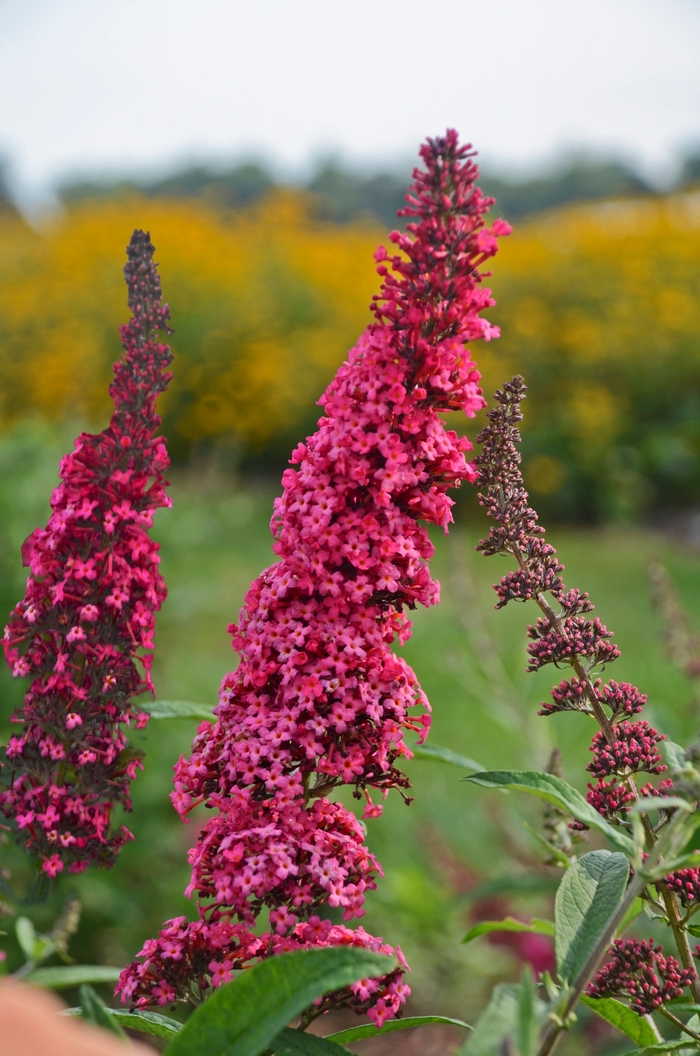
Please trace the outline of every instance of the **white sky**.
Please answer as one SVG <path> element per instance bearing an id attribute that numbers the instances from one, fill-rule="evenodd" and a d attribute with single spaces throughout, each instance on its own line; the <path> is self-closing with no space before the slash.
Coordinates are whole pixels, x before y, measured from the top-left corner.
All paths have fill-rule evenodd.
<path id="1" fill-rule="evenodd" d="M 0 149 L 12 163 L 16 185 L 29 199 L 64 174 L 162 169 L 190 159 L 221 160 L 255 154 L 297 170 L 315 156 L 336 152 L 352 162 L 378 162 L 413 156 L 421 139 L 453 125 L 478 148 L 485 163 L 529 167 L 563 150 L 582 147 L 639 160 L 649 172 L 663 173 L 686 146 L 700 144 L 700 0 L 299 0 L 0 0 Z"/>

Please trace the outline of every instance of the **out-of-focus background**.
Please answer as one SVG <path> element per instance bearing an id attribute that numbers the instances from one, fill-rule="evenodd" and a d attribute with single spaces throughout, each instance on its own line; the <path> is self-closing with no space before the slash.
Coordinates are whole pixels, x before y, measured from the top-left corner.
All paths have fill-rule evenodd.
<path id="1" fill-rule="evenodd" d="M 567 583 L 588 590 L 623 651 L 613 677 L 636 682 L 649 695 L 652 718 L 676 741 L 696 734 L 700 703 L 693 665 L 700 614 L 700 127 L 700 10 L 689 0 L 594 0 L 584 3 L 450 0 L 373 2 L 158 0 L 0 0 L 0 551 L 0 606 L 6 614 L 23 594 L 20 542 L 46 518 L 59 458 L 81 428 L 102 429 L 110 414 L 107 387 L 126 315 L 123 249 L 135 226 L 150 229 L 174 323 L 175 378 L 161 405 L 173 463 L 173 510 L 160 512 L 155 528 L 170 596 L 159 618 L 155 675 L 159 697 L 214 703 L 221 676 L 236 662 L 224 627 L 236 617 L 249 581 L 273 560 L 267 522 L 289 450 L 315 427 L 318 398 L 365 324 L 377 282 L 372 253 L 395 225 L 421 139 L 453 125 L 479 149 L 483 186 L 515 229 L 492 265 L 500 341 L 473 346 L 487 394 L 517 370 L 530 386 L 523 440 L 525 480 L 567 568 Z M 474 1018 L 494 980 L 518 977 L 523 961 L 545 968 L 552 957 L 546 938 L 459 945 L 471 921 L 508 914 L 549 916 L 557 876 L 523 822 L 542 823 L 536 807 L 459 783 L 459 772 L 437 764 L 413 762 L 415 800 L 409 809 L 391 800 L 383 818 L 369 823 L 369 840 L 387 874 L 368 902 L 366 927 L 403 947 L 413 967 L 413 1010 Z M 483 525 L 473 496 L 459 495 L 453 535 L 436 539 L 442 606 L 416 615 L 414 637 L 404 650 L 435 707 L 434 740 L 493 767 L 543 767 L 555 745 L 562 750 L 564 775 L 582 788 L 591 730 L 576 716 L 535 717 L 553 679 L 524 675 L 526 610 L 494 612 L 490 585 L 503 570 L 473 553 Z M 129 824 L 137 836 L 113 871 L 62 879 L 48 904 L 27 911 L 46 928 L 65 897 L 77 890 L 84 912 L 72 953 L 83 961 L 124 965 L 166 917 L 188 912 L 186 852 L 198 825 L 182 826 L 167 802 L 172 765 L 192 740 L 193 723 L 153 722 L 140 740 L 147 753 Z M 584 1020 L 567 1043 L 569 1053 L 616 1052 L 615 1036 Z M 447 1053 L 458 1037 L 438 1032 L 404 1041 L 406 1053 Z M 2 733 L 23 689 L 0 672 Z M 0 850 L 18 891 L 29 878 L 20 857 L 9 843 Z M 456 422 L 473 437 L 480 422 Z"/>

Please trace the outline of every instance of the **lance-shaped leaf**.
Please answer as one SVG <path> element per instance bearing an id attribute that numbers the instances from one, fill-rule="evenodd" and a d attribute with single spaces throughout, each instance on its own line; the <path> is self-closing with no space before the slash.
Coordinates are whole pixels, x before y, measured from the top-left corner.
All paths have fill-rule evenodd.
<path id="1" fill-rule="evenodd" d="M 289 1028 L 284 1028 L 271 1042 L 269 1048 L 278 1056 L 348 1056 L 348 1050 L 343 1046 L 324 1038 Z"/>
<path id="2" fill-rule="evenodd" d="M 533 996 L 533 1001 L 530 1007 L 528 997 L 523 998 L 521 985 L 507 984 L 498 984 L 494 989 L 489 1004 L 479 1017 L 461 1053 L 465 1056 L 499 1056 L 503 1052 L 508 1051 L 506 1039 L 515 1044 L 522 1032 L 522 1026 L 531 1015 L 539 1023 L 547 1009 L 543 1001 Z"/>
<path id="3" fill-rule="evenodd" d="M 18 943 L 24 954 L 27 961 L 34 961 L 36 958 L 37 947 L 39 942 L 39 938 L 32 921 L 28 918 L 20 915 L 15 922 L 15 932 Z"/>
<path id="4" fill-rule="evenodd" d="M 79 986 L 85 984 L 108 983 L 117 982 L 121 973 L 121 969 L 113 966 L 95 965 L 66 965 L 51 967 L 38 968 L 23 976 L 24 981 L 36 986 L 51 989 L 65 989 Z"/>
<path id="5" fill-rule="evenodd" d="M 212 996 L 192 1014 L 180 1033 L 168 1046 L 165 1056 L 258 1056 L 290 1021 L 322 995 L 345 987 L 362 978 L 381 976 L 392 970 L 395 965 L 394 959 L 355 947 L 330 947 L 322 949 L 304 950 L 270 957 L 240 975 L 233 981 L 218 988 Z"/>
<path id="6" fill-rule="evenodd" d="M 107 1012 L 123 1027 L 133 1030 L 137 1030 L 168 1041 L 175 1037 L 182 1029 L 182 1024 L 174 1019 L 147 1010 L 137 1009 L 130 1012 L 126 1010 L 107 1008 Z M 81 1007 L 66 1009 L 64 1015 L 81 1018 L 83 1017 L 83 1011 Z"/>
<path id="7" fill-rule="evenodd" d="M 583 994 L 579 1000 L 599 1016 L 611 1024 L 641 1047 L 657 1044 L 659 1039 L 654 1028 L 648 1020 L 621 1002 L 613 998 L 593 998 Z"/>
<path id="8" fill-rule="evenodd" d="M 125 1040 L 127 1039 L 127 1035 L 115 1018 L 110 1015 L 110 1011 L 90 985 L 82 985 L 79 989 L 79 997 L 84 1020 L 109 1032 Z"/>
<path id="9" fill-rule="evenodd" d="M 156 700 L 151 702 L 139 702 L 139 707 L 150 714 L 151 718 L 156 719 L 178 718 L 197 719 L 204 719 L 213 723 L 217 719 L 210 708 L 205 704 L 190 701 L 166 700 Z"/>
<path id="10" fill-rule="evenodd" d="M 468 776 L 464 779 L 486 787 L 524 791 L 554 804 L 564 810 L 578 820 L 604 834 L 613 845 L 629 856 L 633 856 L 635 848 L 632 839 L 620 829 L 608 823 L 586 800 L 579 792 L 562 779 L 543 772 L 533 771 L 485 771 Z"/>
<path id="11" fill-rule="evenodd" d="M 538 1025 L 534 981 L 531 968 L 528 964 L 523 972 L 520 988 L 518 1014 L 518 1028 L 517 1032 L 519 1056 L 532 1056 L 536 1046 Z"/>
<path id="12" fill-rule="evenodd" d="M 495 932 L 523 932 L 555 936 L 555 926 L 552 922 L 539 918 L 534 918 L 529 922 L 524 922 L 511 917 L 507 917 L 500 921 L 482 921 L 473 926 L 461 942 L 467 943 L 484 934 Z"/>
<path id="13" fill-rule="evenodd" d="M 641 1049 L 629 1050 L 621 1055 L 624 1056 L 662 1056 L 667 1053 L 674 1052 L 683 1051 L 689 1055 L 698 1051 L 697 1045 L 690 1037 L 684 1039 L 664 1041 L 653 1045 L 647 1046 Z"/>
<path id="14" fill-rule="evenodd" d="M 437 745 L 431 744 L 416 745 L 412 747 L 415 758 L 446 763 L 455 766 L 462 770 L 477 771 L 482 771 L 483 767 L 478 763 L 468 757 L 462 755 L 442 746 Z"/>
<path id="15" fill-rule="evenodd" d="M 466 1023 L 457 1019 L 436 1015 L 430 1016 L 407 1017 L 388 1021 L 381 1029 L 371 1024 L 363 1024 L 359 1026 L 346 1029 L 327 1036 L 327 1040 L 345 1044 L 371 1037 L 430 1024 L 445 1024 L 469 1030 L 473 1029 Z"/>
<path id="16" fill-rule="evenodd" d="M 558 974 L 563 981 L 572 981 L 584 965 L 595 946 L 611 916 L 623 898 L 629 875 L 629 862 L 625 855 L 598 849 L 585 855 L 572 865 L 562 878 L 555 900 L 555 916 L 556 932 L 555 945 Z"/>

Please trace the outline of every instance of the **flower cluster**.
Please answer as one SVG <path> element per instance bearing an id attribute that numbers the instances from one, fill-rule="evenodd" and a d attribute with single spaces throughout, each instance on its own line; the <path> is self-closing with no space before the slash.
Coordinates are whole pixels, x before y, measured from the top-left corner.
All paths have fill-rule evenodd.
<path id="1" fill-rule="evenodd" d="M 115 408 L 109 427 L 98 435 L 82 434 L 60 464 L 60 482 L 51 499 L 52 514 L 46 528 L 35 530 L 23 546 L 24 562 L 30 569 L 25 598 L 14 608 L 4 635 L 5 656 L 15 676 L 32 676 L 22 711 L 11 717 L 22 731 L 9 739 L 2 767 L 1 810 L 16 822 L 29 850 L 41 858 L 43 870 L 52 877 L 67 865 L 70 872 L 82 871 L 92 859 L 103 866 L 111 865 L 129 833 L 125 827 L 111 832 L 111 814 L 116 803 L 130 809 L 129 784 L 141 764 L 137 753 L 128 748 L 124 729 L 133 721 L 142 727 L 149 717 L 132 705 L 133 696 L 152 687 L 150 674 L 156 613 L 165 597 L 165 585 L 158 571 L 158 546 L 148 535 L 156 508 L 171 505 L 164 491 L 168 457 L 163 439 L 154 435 L 160 423 L 155 402 L 170 380 L 171 350 L 157 340 L 158 329 L 170 334 L 168 306 L 163 304 L 149 234 L 135 230 L 128 247 L 125 274 L 132 320 L 120 329 L 125 356 L 116 363 L 110 392 Z"/>
<path id="2" fill-rule="evenodd" d="M 499 598 L 497 609 L 511 601 L 535 600 L 543 614 L 528 630 L 529 671 L 536 671 L 547 664 L 571 666 L 573 674 L 551 690 L 552 701 L 541 704 L 540 715 L 573 710 L 594 716 L 600 727 L 592 742 L 593 759 L 587 768 L 599 779 L 596 785 L 588 784 L 587 801 L 609 820 L 624 825 L 630 804 L 638 794 L 655 793 L 651 785 L 639 790 L 629 783 L 630 775 L 640 772 L 659 774 L 665 769 L 655 745 L 664 738 L 645 721 L 628 721 L 644 707 L 647 697 L 629 683 L 603 682 L 594 672 L 621 656 L 609 630 L 596 618 L 587 617 L 594 607 L 587 594 L 565 586 L 554 547 L 546 542 L 536 512 L 530 507 L 519 466 L 520 462 L 518 424 L 522 419 L 521 404 L 526 392 L 522 377 L 516 376 L 495 395 L 496 406 L 488 412 L 489 423 L 476 440 L 483 445 L 474 462 L 478 467 L 479 502 L 496 523 L 477 548 L 487 556 L 506 553 L 517 560 L 518 570 L 506 574 L 494 588 Z M 586 828 L 580 822 L 573 822 L 572 828 Z M 554 599 L 555 609 L 545 595 Z M 657 793 L 666 791 L 665 782 Z"/>
<path id="3" fill-rule="evenodd" d="M 409 968 L 401 952 L 383 944 L 382 939 L 372 937 L 361 927 L 352 930 L 314 915 L 293 927 L 289 934 L 256 936 L 243 925 L 231 923 L 212 913 L 209 919 L 187 923 L 184 916 L 167 922 L 157 939 L 148 940 L 139 955 L 139 960 L 120 987 L 122 999 L 140 1008 L 152 1004 L 167 1005 L 184 996 L 192 1003 L 199 1003 L 208 991 L 232 980 L 236 971 L 248 965 L 253 958 L 305 949 L 347 945 L 368 949 L 381 954 L 398 954 L 399 966 L 381 979 L 361 979 L 343 993 L 329 994 L 318 1002 L 315 1012 L 319 1014 L 351 998 L 354 1009 L 359 1012 L 371 1009 L 376 1022 L 382 1023 L 396 1011 L 410 991 L 402 979 L 402 971 Z"/>
<path id="4" fill-rule="evenodd" d="M 611 949 L 613 959 L 597 972 L 587 989 L 588 996 L 596 998 L 623 996 L 630 998 L 630 1007 L 641 1015 L 649 1014 L 662 1005 L 682 996 L 685 988 L 697 977 L 693 967 L 682 969 L 674 957 L 664 957 L 661 946 L 654 946 L 653 940 L 620 939 L 613 942 Z"/>
<path id="5" fill-rule="evenodd" d="M 422 521 L 447 527 L 452 519 L 447 489 L 475 476 L 465 457 L 470 442 L 445 428 L 439 413 L 458 409 L 471 416 L 485 404 L 466 342 L 498 334 L 478 313 L 495 302 L 481 284 L 480 264 L 497 251 L 496 236 L 511 230 L 501 220 L 485 228 L 483 215 L 491 203 L 474 184 L 478 171 L 453 131 L 421 148 L 425 171 L 417 170 L 405 214 L 417 220 L 389 236 L 401 252 L 390 256 L 382 246 L 375 255 L 384 285 L 372 304 L 375 317 L 320 401 L 325 411 L 314 434 L 295 449 L 272 520 L 278 563 L 263 572 L 248 591 L 239 624 L 229 627 L 241 664 L 223 680 L 215 725 L 200 728 L 190 756 L 177 764 L 173 802 L 183 816 L 201 801 L 217 811 L 191 852 L 192 880 L 188 891 L 200 897 L 200 921 L 235 919 L 250 926 L 266 906 L 273 929 L 265 941 L 275 953 L 285 941 L 377 943 L 359 930 L 306 938 L 314 913 L 326 904 L 341 907 L 345 920 L 361 916 L 365 890 L 373 886 L 379 866 L 363 846 L 363 831 L 353 814 L 326 797 L 338 785 L 353 785 L 356 798 L 366 797 L 365 819 L 382 813 L 369 790 L 407 789 L 408 781 L 396 764 L 412 754 L 404 739 L 407 729 L 426 737 L 429 707 L 411 669 L 389 647 L 411 635 L 405 610 L 438 602 L 439 588 L 426 567 L 433 549 Z M 394 976 L 334 999 L 365 1011 L 378 1023 L 398 1011 L 409 989 Z M 155 1001 L 151 975 L 141 978 L 138 965 L 126 968 L 119 986 L 124 1000 Z"/>
<path id="6" fill-rule="evenodd" d="M 590 750 L 594 753 L 594 757 L 587 767 L 595 776 L 604 777 L 614 774 L 623 775 L 642 771 L 657 775 L 667 769 L 663 763 L 656 747 L 657 743 L 665 739 L 665 735 L 660 734 L 644 721 L 632 722 L 624 721 L 613 727 L 615 739 L 610 745 L 602 730 L 595 735 Z"/>
<path id="7" fill-rule="evenodd" d="M 677 894 L 685 906 L 696 905 L 700 902 L 700 868 L 685 868 L 677 871 L 665 877 L 664 882 L 667 888 Z"/>

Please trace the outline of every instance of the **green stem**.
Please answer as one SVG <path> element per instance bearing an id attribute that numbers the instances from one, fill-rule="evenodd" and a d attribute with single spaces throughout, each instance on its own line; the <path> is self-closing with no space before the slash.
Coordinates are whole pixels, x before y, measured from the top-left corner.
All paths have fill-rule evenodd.
<path id="1" fill-rule="evenodd" d="M 700 979 L 695 971 L 694 961 L 687 933 L 684 927 L 682 916 L 676 897 L 661 884 L 657 889 L 664 904 L 664 908 L 674 939 L 680 960 L 684 968 L 693 970 L 694 978 L 690 985 L 694 1001 L 700 1005 Z M 614 732 L 603 710 L 589 672 L 578 656 L 571 664 L 578 677 L 585 683 L 587 696 L 595 717 L 608 743 L 612 744 L 615 739 Z M 547 600 L 542 594 L 538 594 L 535 600 L 550 623 L 562 637 L 566 638 L 565 629 L 561 620 Z M 642 814 L 641 818 L 646 837 L 647 848 L 650 852 L 657 842 L 657 835 L 647 814 Z M 631 774 L 626 780 L 627 787 L 639 802 L 639 793 L 634 779 Z M 523 562 L 518 556 L 519 563 L 523 566 Z"/>
<path id="2" fill-rule="evenodd" d="M 638 897 L 648 881 L 646 876 L 636 871 L 629 884 L 624 898 L 608 921 L 595 946 L 568 992 L 563 1009 L 557 1011 L 557 1020 L 551 1019 L 545 1029 L 537 1056 L 549 1056 L 562 1034 L 584 988 L 604 957 L 615 935 L 620 924 L 634 901 Z"/>
<path id="3" fill-rule="evenodd" d="M 684 818 L 678 817 L 668 825 L 643 868 L 637 868 L 627 888 L 624 898 L 609 919 L 595 946 L 572 984 L 563 995 L 563 1007 L 555 1009 L 556 1018 L 551 1018 L 545 1029 L 537 1056 L 548 1056 L 553 1050 L 564 1030 L 568 1028 L 570 1017 L 584 988 L 599 966 L 631 905 L 650 881 L 653 872 L 672 846 L 675 828 L 683 823 Z"/>
<path id="4" fill-rule="evenodd" d="M 662 1015 L 682 1031 L 687 1034 L 695 1040 L 700 1042 L 700 1035 L 688 1027 L 678 1018 L 669 1011 L 664 1006 L 660 1006 L 656 1011 Z"/>

